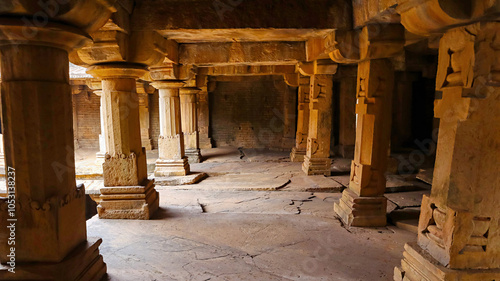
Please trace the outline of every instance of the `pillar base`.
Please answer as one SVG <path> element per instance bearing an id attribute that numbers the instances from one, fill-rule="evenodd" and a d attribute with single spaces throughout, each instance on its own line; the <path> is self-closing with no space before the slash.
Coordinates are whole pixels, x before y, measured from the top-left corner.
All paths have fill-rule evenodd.
<path id="1" fill-rule="evenodd" d="M 200 163 L 202 158 L 200 151 L 200 149 L 185 149 L 185 155 L 188 159 L 188 162 L 191 164 L 196 163 Z"/>
<path id="2" fill-rule="evenodd" d="M 139 219 L 146 220 L 150 219 L 159 206 L 159 194 L 154 188 L 154 180 L 148 180 L 144 186 L 127 186 L 105 187 L 100 189 L 101 193 L 100 197 L 101 201 L 97 208 L 99 217 L 101 219 Z"/>
<path id="3" fill-rule="evenodd" d="M 349 189 L 345 189 L 342 194 L 342 197 L 339 202 L 334 204 L 334 210 L 337 215 L 339 215 L 343 222 L 348 226 L 369 227 L 386 226 L 386 218 L 387 200 L 384 196 L 378 197 L 363 197 L 357 196 L 354 192 Z"/>
<path id="4" fill-rule="evenodd" d="M 106 273 L 106 266 L 99 252 L 99 246 L 103 241 L 99 238 L 88 238 L 87 241 L 81 244 L 66 257 L 65 259 L 58 263 L 16 263 L 15 273 L 12 273 L 7 270 L 10 267 L 0 269 L 0 280 L 53 280 L 62 281 L 71 280 L 100 281 Z"/>
<path id="5" fill-rule="evenodd" d="M 181 176 L 189 175 L 190 171 L 190 168 L 187 157 L 183 157 L 182 159 L 176 160 L 172 160 L 158 159 L 156 162 L 155 173 L 155 177 Z"/>
<path id="6" fill-rule="evenodd" d="M 308 175 L 321 175 L 330 176 L 331 174 L 331 159 L 329 158 L 310 158 L 306 155 L 305 157 L 304 155 L 304 161 L 302 166 L 302 170 Z"/>
<path id="7" fill-rule="evenodd" d="M 499 280 L 500 276 L 500 269 L 451 269 L 443 266 L 428 253 L 415 243 L 406 243 L 405 248 L 404 257 L 401 263 L 401 268 L 396 267 L 394 271 L 394 281 L 411 281 L 430 280 L 435 281 L 472 280 L 482 281 Z"/>
<path id="8" fill-rule="evenodd" d="M 292 162 L 303 162 L 306 154 L 306 150 L 301 150 L 296 147 L 293 147 L 291 152 L 290 154 L 290 158 Z"/>

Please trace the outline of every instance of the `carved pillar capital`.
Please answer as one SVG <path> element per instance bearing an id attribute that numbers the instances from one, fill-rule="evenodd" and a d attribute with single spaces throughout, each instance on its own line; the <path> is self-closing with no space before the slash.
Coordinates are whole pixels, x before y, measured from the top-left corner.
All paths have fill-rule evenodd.
<path id="1" fill-rule="evenodd" d="M 326 45 L 330 52 L 330 57 L 334 62 L 349 64 L 372 59 L 390 58 L 403 51 L 405 41 L 404 28 L 401 24 L 369 24 L 358 29 L 347 31 L 336 31 L 327 37 Z"/>
<path id="2" fill-rule="evenodd" d="M 137 79 L 143 76 L 147 73 L 147 68 L 141 65 L 133 64 L 105 64 L 103 65 L 94 65 L 87 68 L 87 73 L 93 76 L 102 80 L 107 79 L 120 78 L 118 79 L 126 78 L 130 78 Z"/>
<path id="3" fill-rule="evenodd" d="M 297 66 L 297 72 L 304 76 L 323 75 L 332 75 L 336 73 L 338 66 L 338 64 L 334 63 L 330 60 L 314 60 L 316 61 L 308 62 L 300 62 Z"/>

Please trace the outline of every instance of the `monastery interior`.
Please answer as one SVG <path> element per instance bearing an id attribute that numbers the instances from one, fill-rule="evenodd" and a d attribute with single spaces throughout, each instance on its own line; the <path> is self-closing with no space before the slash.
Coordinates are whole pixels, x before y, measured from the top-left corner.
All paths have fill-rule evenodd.
<path id="1" fill-rule="evenodd" d="M 500 281 L 500 0 L 149 0 L 1 0 L 0 5 L 1 142 L 2 184 L 0 191 L 0 280 L 295 280 Z"/>

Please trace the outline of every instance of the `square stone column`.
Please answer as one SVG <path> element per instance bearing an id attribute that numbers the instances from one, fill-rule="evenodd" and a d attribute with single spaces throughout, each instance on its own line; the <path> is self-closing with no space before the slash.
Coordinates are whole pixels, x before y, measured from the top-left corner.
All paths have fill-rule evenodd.
<path id="1" fill-rule="evenodd" d="M 101 164 L 103 164 L 105 160 L 106 148 L 105 134 L 104 130 L 105 126 L 105 122 L 104 118 L 105 116 L 103 112 L 103 105 L 104 101 L 103 100 L 102 91 L 94 91 L 95 94 L 100 97 L 100 124 L 101 132 L 99 135 L 99 152 L 96 153 L 96 163 Z"/>
<path id="2" fill-rule="evenodd" d="M 310 78 L 309 114 L 309 124 L 307 142 L 307 149 L 302 168 L 307 175 L 324 175 L 329 176 L 331 173 L 330 145 L 332 124 L 332 106 L 333 84 L 332 75 L 313 74 Z"/>
<path id="3" fill-rule="evenodd" d="M 388 59 L 366 60 L 358 64 L 357 100 L 356 108 L 357 120 L 356 133 L 355 156 L 352 162 L 349 188 L 344 190 L 341 200 L 334 205 L 334 210 L 348 226 L 384 226 L 386 222 L 386 209 L 387 199 L 383 196 L 386 186 L 385 174 L 387 167 L 388 156 L 387 156 L 390 140 L 392 96 L 394 81 L 394 71 L 391 63 Z"/>
<path id="4" fill-rule="evenodd" d="M 208 77 L 205 75 L 197 75 L 196 78 L 197 87 L 201 89 L 197 95 L 197 103 L 198 121 L 199 143 L 199 148 L 212 148 L 211 139 L 209 133 L 210 120 L 209 107 L 208 81 Z"/>
<path id="5" fill-rule="evenodd" d="M 305 154 L 306 154 L 309 125 L 309 107 L 310 85 L 310 78 L 306 76 L 301 76 L 299 80 L 298 95 L 297 120 L 297 125 L 295 141 L 295 145 L 292 149 L 290 156 L 291 162 L 303 162 Z"/>
<path id="6" fill-rule="evenodd" d="M 356 114 L 355 110 L 356 106 L 357 69 L 357 66 L 351 66 L 343 65 L 339 67 L 339 71 L 335 77 L 340 82 L 339 95 L 339 140 L 338 153 L 344 158 L 354 158 L 355 143 L 356 137 Z"/>
<path id="7" fill-rule="evenodd" d="M 418 242 L 406 244 L 401 267 L 395 270 L 394 280 L 500 280 L 500 124 L 500 79 L 498 63 L 500 59 L 500 22 L 481 22 L 447 31 L 440 41 L 439 50 L 439 62 L 436 83 L 437 90 L 442 91 L 442 97 L 435 101 L 435 117 L 440 119 L 436 158 L 431 195 L 423 197 L 418 229 Z"/>
<path id="8" fill-rule="evenodd" d="M 100 239 L 87 238 L 85 212 L 85 190 L 83 185 L 76 186 L 75 171 L 74 144 L 71 85 L 70 87 L 68 52 L 88 40 L 83 31 L 72 26 L 49 22 L 43 27 L 32 27 L 29 38 L 25 36 L 26 23 L 19 19 L 5 17 L 0 20 L 0 49 L 2 81 L 1 89 L 2 117 L 2 132 L 4 137 L 6 174 L 8 198 L 0 198 L 0 261 L 16 273 L 4 269 L 0 269 L 0 280 L 76 280 L 85 275 L 88 280 L 100 280 L 106 274 L 106 266 L 99 252 Z M 11 3 L 16 9 L 21 9 L 20 4 L 6 2 L 7 12 Z M 93 1 L 88 1 L 91 8 Z"/>
<path id="9" fill-rule="evenodd" d="M 418 79 L 417 73 L 407 72 L 395 72 L 395 86 L 393 98 L 393 112 L 392 123 L 391 146 L 392 151 L 407 147 L 413 140 L 412 125 L 412 110 L 413 82 L 417 81 Z"/>
<path id="10" fill-rule="evenodd" d="M 5 164 L 4 161 L 5 161 L 4 154 L 4 147 L 3 134 L 0 134 L 0 169 L 3 169 Z"/>
<path id="11" fill-rule="evenodd" d="M 140 93 L 139 95 L 138 93 L 139 101 L 139 114 L 140 120 L 141 138 L 141 142 L 143 147 L 147 150 L 152 150 L 152 141 L 150 137 L 150 127 L 149 100 L 149 95 L 146 93 Z"/>
<path id="12" fill-rule="evenodd" d="M 201 155 L 199 145 L 198 119 L 197 112 L 197 95 L 200 91 L 200 89 L 195 87 L 184 87 L 179 90 L 181 107 L 181 122 L 182 132 L 184 137 L 185 151 L 185 155 L 188 159 L 189 163 L 201 163 Z"/>
<path id="13" fill-rule="evenodd" d="M 137 92 L 139 99 L 139 115 L 140 119 L 141 139 L 142 146 L 148 151 L 153 150 L 153 143 L 151 137 L 150 117 L 149 104 L 149 95 L 154 93 L 157 90 L 146 82 L 142 81 L 136 83 Z"/>
<path id="14" fill-rule="evenodd" d="M 179 90 L 185 83 L 181 81 L 158 81 L 152 83 L 152 86 L 159 90 L 160 135 L 158 142 L 159 158 L 156 162 L 155 177 L 174 176 L 184 176 L 189 174 L 190 170 L 188 159 L 185 155 L 184 140 L 181 125 L 181 113 L 180 105 Z"/>
<path id="15" fill-rule="evenodd" d="M 99 218 L 108 219 L 149 219 L 157 209 L 159 204 L 159 193 L 155 191 L 153 181 L 147 179 L 147 167 L 145 150 L 141 144 L 138 96 L 136 92 L 136 79 L 145 74 L 146 70 L 139 65 L 127 64 L 120 65 L 108 64 L 91 66 L 86 72 L 102 80 L 102 99 L 104 122 L 104 132 L 106 143 L 106 154 L 103 169 L 104 186 L 101 190 L 100 203 L 98 207 Z"/>

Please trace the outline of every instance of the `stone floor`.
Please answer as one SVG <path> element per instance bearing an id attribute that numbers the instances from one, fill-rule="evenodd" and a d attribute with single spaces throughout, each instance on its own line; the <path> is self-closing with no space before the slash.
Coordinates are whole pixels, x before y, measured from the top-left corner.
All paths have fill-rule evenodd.
<path id="1" fill-rule="evenodd" d="M 346 229 L 333 213 L 333 202 L 340 198 L 340 193 L 290 192 L 262 191 L 219 191 L 170 189 L 160 191 L 160 210 L 151 221 L 99 220 L 96 216 L 88 221 L 88 235 L 103 238 L 101 252 L 108 267 L 109 280 L 290 280 L 392 280 L 393 268 L 401 262 L 404 242 L 416 241 L 416 234 L 391 226 L 380 228 L 354 228 Z"/>
<path id="2" fill-rule="evenodd" d="M 415 176 L 387 175 L 388 220 L 395 225 L 381 228 L 346 228 L 333 213 L 333 203 L 341 197 L 340 191 L 349 184 L 350 159 L 333 159 L 332 177 L 316 176 L 304 176 L 300 163 L 289 162 L 288 152 L 253 149 L 217 148 L 202 151 L 204 163 L 192 164 L 190 169 L 195 173 L 205 173 L 209 176 L 198 184 L 170 186 L 156 186 L 161 198 L 160 209 L 152 220 L 146 221 L 125 220 L 100 220 L 95 216 L 88 221 L 88 237 L 103 237 L 101 252 L 108 266 L 109 280 L 334 280 L 392 280 L 394 266 L 399 265 L 402 256 L 404 243 L 416 240 L 415 229 L 422 195 L 429 192 L 430 186 L 415 180 Z M 87 193 L 98 193 L 102 183 L 102 167 L 95 163 L 95 151 L 80 150 L 76 152 L 77 182 L 85 184 Z M 148 151 L 148 170 L 152 179 L 157 151 Z"/>

